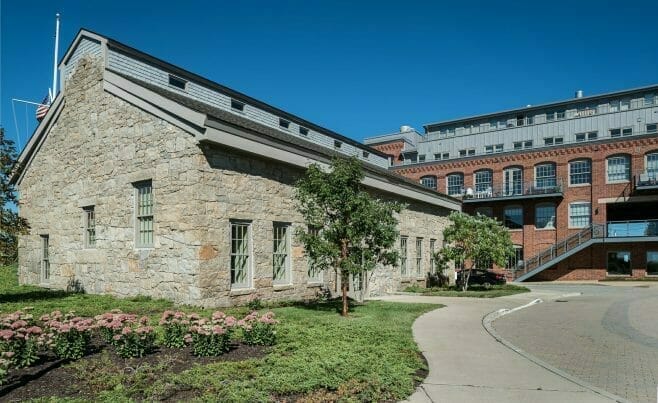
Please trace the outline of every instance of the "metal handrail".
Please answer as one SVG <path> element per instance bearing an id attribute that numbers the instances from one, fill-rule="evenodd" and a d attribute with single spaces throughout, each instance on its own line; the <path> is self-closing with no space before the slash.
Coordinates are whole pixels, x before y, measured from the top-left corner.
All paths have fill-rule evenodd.
<path id="1" fill-rule="evenodd" d="M 494 187 L 489 187 L 481 191 L 471 190 L 465 192 L 462 188 L 461 196 L 465 199 L 484 199 L 506 197 L 513 197 L 537 195 L 560 194 L 563 192 L 563 182 L 562 178 L 557 177 L 553 178 L 556 183 L 548 185 L 539 185 L 537 181 L 514 183 L 500 184 Z"/>
<path id="2" fill-rule="evenodd" d="M 606 233 L 608 237 L 631 237 L 654 236 L 658 236 L 658 219 L 654 219 L 652 220 L 638 220 L 616 221 L 611 221 L 607 223 Z"/>
<path id="3" fill-rule="evenodd" d="M 563 255 L 571 250 L 592 239 L 597 238 L 603 238 L 605 235 L 605 226 L 601 224 L 593 224 L 588 227 L 575 234 L 574 234 L 542 251 L 531 258 L 524 261 L 523 268 L 514 270 L 514 278 L 517 278 L 558 257 Z"/>

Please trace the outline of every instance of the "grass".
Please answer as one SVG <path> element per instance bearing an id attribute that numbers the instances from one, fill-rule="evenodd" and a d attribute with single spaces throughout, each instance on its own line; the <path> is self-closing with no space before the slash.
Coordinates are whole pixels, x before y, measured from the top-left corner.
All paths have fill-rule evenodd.
<path id="1" fill-rule="evenodd" d="M 270 401 L 291 398 L 302 398 L 308 401 L 363 401 L 404 399 L 414 391 L 417 371 L 426 369 L 412 336 L 411 325 L 419 315 L 441 306 L 428 304 L 406 304 L 372 301 L 365 304 L 353 306 L 349 318 L 339 317 L 340 302 L 319 303 L 273 308 L 281 323 L 277 330 L 278 342 L 264 358 L 199 365 L 178 374 L 167 372 L 166 356 L 162 364 L 141 367 L 128 372 L 116 367 L 103 355 L 93 360 L 82 360 L 68 365 L 74 372 L 74 382 L 92 385 L 99 393 L 92 399 L 109 401 L 178 399 L 208 401 Z M 156 315 L 173 306 L 171 302 L 140 297 L 121 299 L 105 296 L 74 294 L 17 285 L 15 268 L 1 268 L 0 273 L 0 310 L 4 313 L 32 305 L 35 315 L 58 309 L 64 311 L 74 309 L 78 314 L 93 315 L 115 308 L 141 314 Z M 243 314 L 248 308 L 226 309 L 226 313 Z M 191 307 L 177 307 L 176 309 L 202 311 Z"/>
<path id="2" fill-rule="evenodd" d="M 658 276 L 650 277 L 638 277 L 618 276 L 611 276 L 604 279 L 597 280 L 600 282 L 607 282 L 628 281 L 646 281 L 650 282 L 654 281 L 658 281 Z"/>
<path id="3" fill-rule="evenodd" d="M 526 287 L 508 284 L 504 285 L 496 285 L 486 288 L 477 285 L 469 286 L 468 290 L 464 292 L 459 288 L 455 286 L 430 288 L 423 288 L 416 286 L 407 287 L 404 291 L 407 292 L 419 293 L 426 296 L 464 297 L 479 298 L 493 298 L 522 293 L 531 291 Z"/>

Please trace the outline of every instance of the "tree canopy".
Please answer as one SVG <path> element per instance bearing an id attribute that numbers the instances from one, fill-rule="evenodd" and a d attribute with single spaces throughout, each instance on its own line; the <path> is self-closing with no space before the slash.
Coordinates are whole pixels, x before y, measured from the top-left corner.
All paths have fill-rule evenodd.
<path id="1" fill-rule="evenodd" d="M 463 291 L 467 290 L 470 274 L 477 262 L 490 262 L 499 266 L 506 266 L 508 259 L 514 256 L 513 245 L 508 231 L 500 222 L 495 219 L 479 214 L 473 216 L 459 212 L 452 212 L 449 217 L 451 224 L 443 231 L 445 246 L 438 254 L 458 264 L 463 263 L 465 272 L 463 276 Z"/>
<path id="2" fill-rule="evenodd" d="M 9 182 L 17 159 L 14 143 L 12 141 L 5 138 L 4 128 L 0 128 L 0 195 L 2 204 L 0 208 L 0 264 L 8 264 L 14 262 L 17 257 L 17 234 L 26 233 L 29 227 L 27 221 L 23 218 L 19 216 L 16 210 L 17 204 L 17 198 L 15 186 Z"/>
<path id="3" fill-rule="evenodd" d="M 332 161 L 330 170 L 326 172 L 317 164 L 311 165 L 296 185 L 296 198 L 299 210 L 303 216 L 308 228 L 297 232 L 298 238 L 304 246 L 307 254 L 317 269 L 334 269 L 340 278 L 343 303 L 342 315 L 348 315 L 347 294 L 350 274 L 357 274 L 371 270 L 378 264 L 394 264 L 397 259 L 397 252 L 391 249 L 397 238 L 397 222 L 396 213 L 400 213 L 405 206 L 396 202 L 383 201 L 372 197 L 363 187 L 362 182 L 364 175 L 361 163 L 354 157 L 346 159 L 337 158 Z"/>

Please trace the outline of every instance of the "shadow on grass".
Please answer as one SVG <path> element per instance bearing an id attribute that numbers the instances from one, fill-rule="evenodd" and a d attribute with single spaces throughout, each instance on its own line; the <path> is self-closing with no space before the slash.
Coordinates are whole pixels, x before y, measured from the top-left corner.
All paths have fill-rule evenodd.
<path id="1" fill-rule="evenodd" d="M 339 297 L 328 300 L 322 301 L 315 300 L 309 301 L 299 301 L 291 302 L 289 306 L 292 306 L 304 309 L 318 311 L 341 313 L 342 311 L 342 299 Z M 350 298 L 348 298 L 348 308 L 349 312 L 355 312 L 360 307 L 364 305 L 364 304 Z"/>
<path id="2" fill-rule="evenodd" d="M 18 291 L 0 294 L 0 303 L 13 303 L 34 301 L 43 300 L 60 299 L 77 293 L 60 290 L 45 290 L 32 290 Z"/>

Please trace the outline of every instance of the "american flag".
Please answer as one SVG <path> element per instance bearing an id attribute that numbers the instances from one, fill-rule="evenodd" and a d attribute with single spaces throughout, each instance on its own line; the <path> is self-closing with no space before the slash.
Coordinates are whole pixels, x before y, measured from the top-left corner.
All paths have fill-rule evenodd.
<path id="1" fill-rule="evenodd" d="M 50 98 L 47 94 L 46 96 L 43 100 L 38 106 L 36 110 L 36 118 L 39 122 L 40 121 L 44 118 L 47 113 L 49 109 L 50 103 Z"/>

